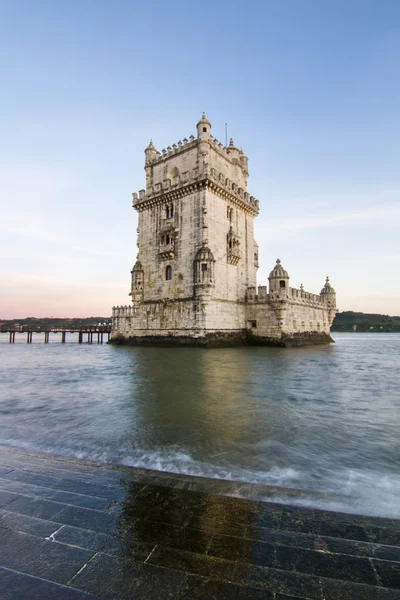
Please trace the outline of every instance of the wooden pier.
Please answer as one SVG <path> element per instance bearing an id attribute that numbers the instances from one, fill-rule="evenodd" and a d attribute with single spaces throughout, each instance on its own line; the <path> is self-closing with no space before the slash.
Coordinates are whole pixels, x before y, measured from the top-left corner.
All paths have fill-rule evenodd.
<path id="1" fill-rule="evenodd" d="M 111 330 L 111 326 L 88 326 L 75 329 L 73 328 L 64 329 L 60 328 L 48 329 L 26 329 L 22 330 L 14 329 L 2 329 L 0 333 L 9 333 L 9 344 L 15 343 L 15 337 L 16 333 L 26 334 L 26 343 L 31 345 L 33 338 L 33 333 L 44 333 L 44 343 L 49 343 L 50 337 L 50 333 L 57 334 L 61 334 L 61 343 L 66 343 L 66 333 L 78 333 L 78 344 L 86 343 L 91 344 L 93 343 L 102 344 L 106 341 L 110 341 Z"/>

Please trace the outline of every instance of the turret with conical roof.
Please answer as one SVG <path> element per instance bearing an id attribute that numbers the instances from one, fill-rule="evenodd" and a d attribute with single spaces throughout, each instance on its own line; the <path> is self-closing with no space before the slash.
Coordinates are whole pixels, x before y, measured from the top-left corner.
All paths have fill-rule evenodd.
<path id="1" fill-rule="evenodd" d="M 325 284 L 321 291 L 320 295 L 324 298 L 325 302 L 329 308 L 336 308 L 336 293 L 329 280 L 329 278 L 327 275 L 326 279 Z"/>
<path id="2" fill-rule="evenodd" d="M 157 158 L 158 154 L 159 154 L 157 150 L 154 146 L 152 140 L 150 140 L 149 145 L 146 147 L 145 152 L 145 165 L 151 164 Z"/>
<path id="3" fill-rule="evenodd" d="M 197 124 L 197 137 L 199 140 L 208 139 L 210 138 L 212 125 L 211 124 L 208 120 L 205 113 L 203 111 L 202 117 Z"/>
<path id="4" fill-rule="evenodd" d="M 279 258 L 278 258 L 275 265 L 273 269 L 270 273 L 268 278 L 269 282 L 269 292 L 272 299 L 286 299 L 289 287 L 289 276 L 287 271 L 283 267 Z"/>

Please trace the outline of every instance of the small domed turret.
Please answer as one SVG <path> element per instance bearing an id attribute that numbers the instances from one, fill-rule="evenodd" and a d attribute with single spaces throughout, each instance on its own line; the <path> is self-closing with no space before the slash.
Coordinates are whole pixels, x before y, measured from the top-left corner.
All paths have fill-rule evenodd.
<path id="1" fill-rule="evenodd" d="M 269 288 L 271 296 L 271 299 L 278 298 L 282 299 L 286 297 L 288 292 L 289 284 L 289 276 L 287 272 L 283 267 L 279 258 L 278 260 L 277 258 L 275 268 L 270 272 L 269 279 Z"/>
<path id="2" fill-rule="evenodd" d="M 269 279 L 274 278 L 285 278 L 289 279 L 289 276 L 287 272 L 283 267 L 279 258 L 276 261 L 276 266 L 275 264 L 274 269 L 270 272 Z"/>
<path id="3" fill-rule="evenodd" d="M 158 152 L 154 146 L 152 140 L 150 140 L 150 144 L 146 147 L 145 152 L 145 164 L 148 165 L 152 163 L 156 158 L 158 154 Z"/>
<path id="4" fill-rule="evenodd" d="M 231 158 L 233 162 L 237 161 L 238 163 L 240 160 L 240 152 L 239 148 L 236 147 L 234 142 L 232 138 L 230 138 L 229 147 L 228 145 L 227 151 Z"/>
<path id="5" fill-rule="evenodd" d="M 336 309 L 336 293 L 334 289 L 331 285 L 329 279 L 329 277 L 326 277 L 325 285 L 321 291 L 320 295 L 321 295 L 326 305 L 331 309 Z M 333 317 L 334 315 L 336 313 L 333 313 Z"/>
<path id="6" fill-rule="evenodd" d="M 208 120 L 204 112 L 203 111 L 202 117 L 198 123 L 197 124 L 197 135 L 198 139 L 208 139 L 210 136 L 211 129 L 212 125 L 211 124 Z"/>
<path id="7" fill-rule="evenodd" d="M 331 285 L 329 279 L 328 275 L 326 278 L 325 284 L 320 293 L 320 295 L 324 296 L 328 294 L 334 294 L 336 293 L 334 289 Z"/>

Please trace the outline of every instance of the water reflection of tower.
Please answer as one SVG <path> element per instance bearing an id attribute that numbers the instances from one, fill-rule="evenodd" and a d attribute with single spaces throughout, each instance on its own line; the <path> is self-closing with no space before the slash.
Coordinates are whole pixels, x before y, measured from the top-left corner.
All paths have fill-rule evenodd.
<path id="1" fill-rule="evenodd" d="M 132 408 L 134 417 L 132 421 L 132 434 L 136 446 L 161 454 L 165 464 L 154 466 L 168 471 L 168 452 L 174 453 L 185 452 L 196 461 L 221 464 L 220 458 L 213 462 L 213 457 L 228 456 L 231 451 L 237 455 L 241 446 L 253 442 L 256 429 L 263 432 L 268 416 L 259 412 L 251 387 L 253 354 L 241 348 L 207 350 L 196 348 L 175 348 L 171 349 L 151 348 L 129 348 L 132 359 Z M 197 466 L 186 463 L 181 468 L 186 469 Z M 179 468 L 179 464 L 169 466 Z M 184 463 L 186 457 L 180 456 Z"/>

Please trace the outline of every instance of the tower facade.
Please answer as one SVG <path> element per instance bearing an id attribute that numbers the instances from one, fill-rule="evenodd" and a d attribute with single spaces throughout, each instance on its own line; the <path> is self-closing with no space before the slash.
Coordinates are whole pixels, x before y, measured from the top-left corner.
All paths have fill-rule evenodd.
<path id="1" fill-rule="evenodd" d="M 196 127 L 197 135 L 186 138 L 159 152 L 151 142 L 145 150 L 146 189 L 133 194 L 133 208 L 138 211 L 138 256 L 131 273 L 131 306 L 113 308 L 113 340 L 134 343 L 171 343 L 228 344 L 246 341 L 249 337 L 249 306 L 255 289 L 258 264 L 258 247 L 254 238 L 254 219 L 259 213 L 259 202 L 247 192 L 248 160 L 246 155 L 236 147 L 232 139 L 227 147 L 211 136 L 211 125 L 204 112 Z M 271 297 L 282 296 L 282 282 L 270 274 Z M 285 293 L 289 290 L 287 276 Z"/>

